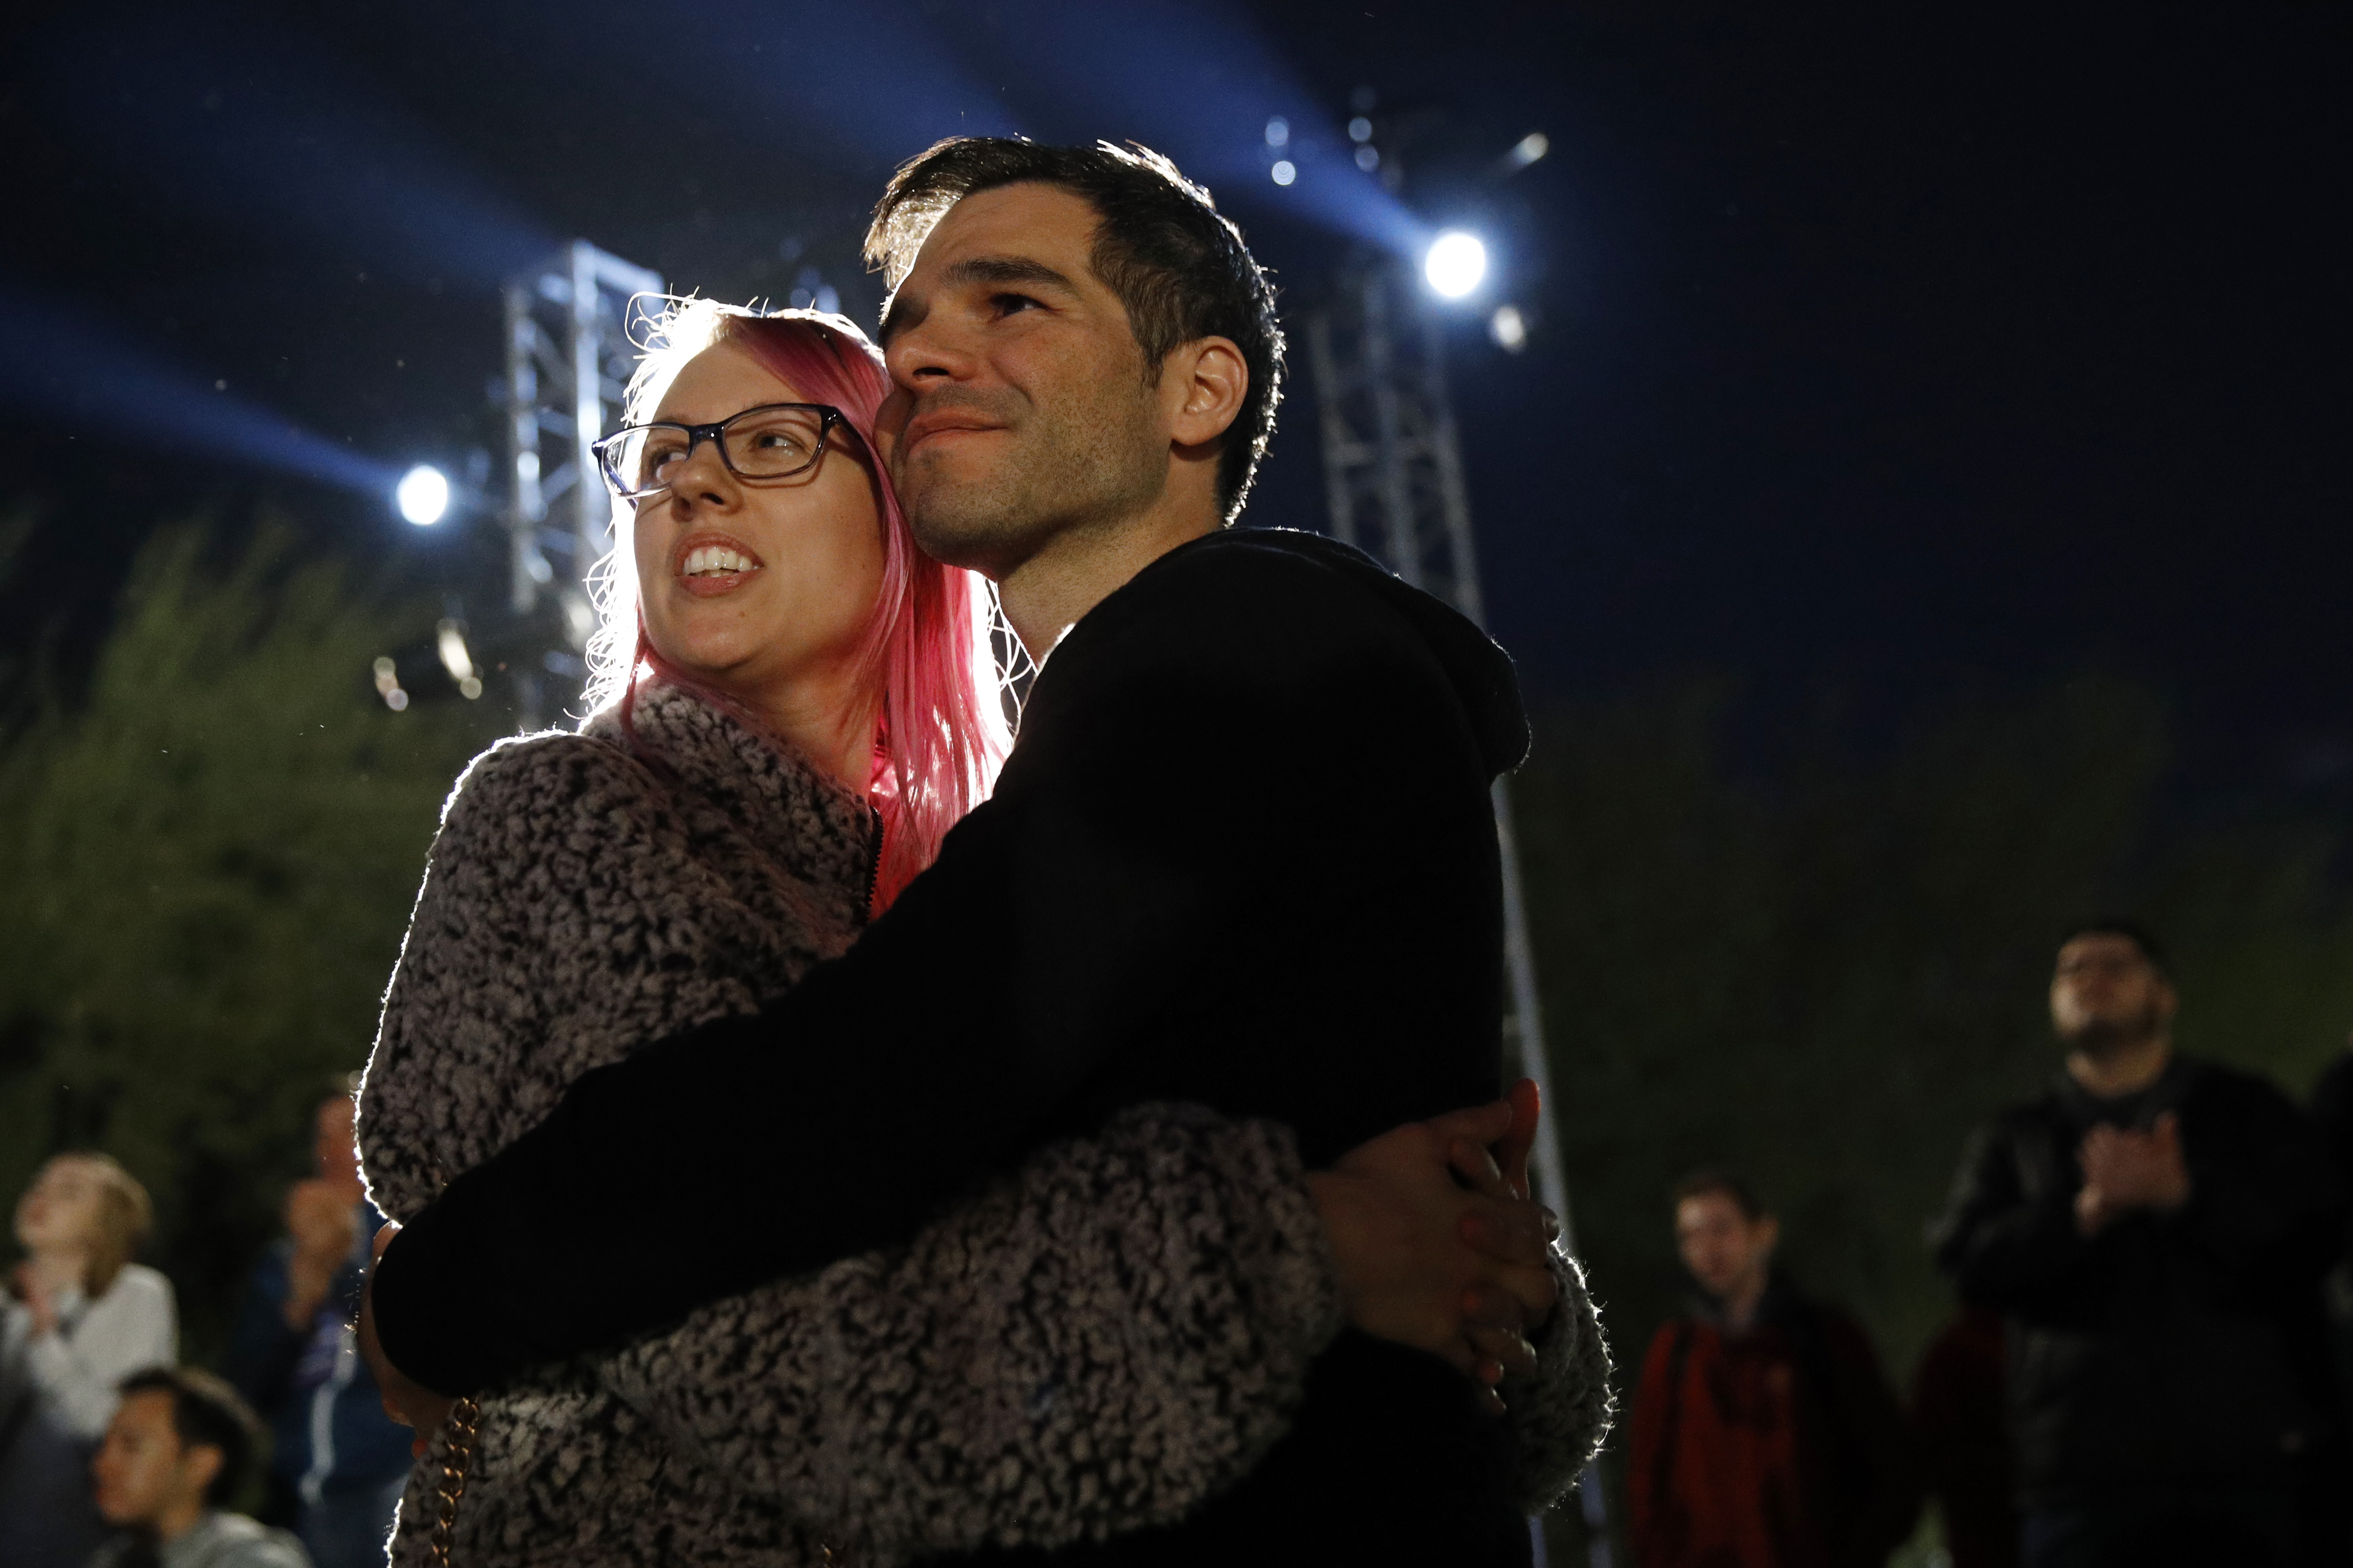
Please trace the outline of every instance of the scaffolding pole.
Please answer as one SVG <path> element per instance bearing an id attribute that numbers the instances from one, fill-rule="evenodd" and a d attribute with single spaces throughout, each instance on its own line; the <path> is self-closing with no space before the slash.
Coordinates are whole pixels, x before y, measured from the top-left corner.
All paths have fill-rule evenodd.
<path id="1" fill-rule="evenodd" d="M 585 240 L 574 240 L 539 264 L 511 278 L 504 288 L 509 499 L 509 611 L 521 623 L 542 622 L 543 635 L 522 639 L 511 664 L 523 730 L 538 729 L 586 677 L 585 650 L 597 620 L 587 585 L 588 572 L 611 547 L 611 502 L 596 469 L 591 445 L 616 424 L 639 346 L 634 335 L 649 306 L 663 293 L 660 275 L 612 256 Z"/>

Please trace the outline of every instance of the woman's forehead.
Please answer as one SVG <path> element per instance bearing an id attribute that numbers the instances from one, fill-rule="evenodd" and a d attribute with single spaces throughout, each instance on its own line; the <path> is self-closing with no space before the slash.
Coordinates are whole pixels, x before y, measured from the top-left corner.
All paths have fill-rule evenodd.
<path id="1" fill-rule="evenodd" d="M 655 421 L 694 424 L 719 423 L 749 407 L 769 403 L 807 401 L 797 389 L 765 367 L 740 344 L 723 338 L 689 359 L 669 386 L 652 416 Z"/>

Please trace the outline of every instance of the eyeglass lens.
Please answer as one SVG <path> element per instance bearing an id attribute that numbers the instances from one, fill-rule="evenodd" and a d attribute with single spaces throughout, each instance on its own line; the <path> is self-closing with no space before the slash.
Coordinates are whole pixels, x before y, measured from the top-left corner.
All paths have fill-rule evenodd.
<path id="1" fill-rule="evenodd" d="M 820 453 L 826 426 L 822 410 L 787 406 L 749 410 L 724 424 L 722 432 L 723 459 L 730 469 L 744 479 L 786 478 L 811 467 Z M 618 489 L 630 495 L 641 495 L 667 487 L 675 469 L 689 458 L 692 437 L 684 426 L 654 425 L 627 431 L 608 452 L 608 467 Z"/>

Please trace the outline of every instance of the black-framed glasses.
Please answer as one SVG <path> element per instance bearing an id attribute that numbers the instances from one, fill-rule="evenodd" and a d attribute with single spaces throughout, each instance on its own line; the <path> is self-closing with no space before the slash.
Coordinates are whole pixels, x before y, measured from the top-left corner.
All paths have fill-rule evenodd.
<path id="1" fill-rule="evenodd" d="M 727 469 L 739 478 L 751 480 L 780 479 L 807 471 L 822 458 L 831 430 L 848 422 L 838 407 L 826 405 L 785 403 L 754 406 L 716 424 L 694 425 L 665 422 L 627 426 L 592 445 L 607 486 L 619 499 L 637 501 L 669 489 L 676 470 L 705 439 L 714 443 Z"/>

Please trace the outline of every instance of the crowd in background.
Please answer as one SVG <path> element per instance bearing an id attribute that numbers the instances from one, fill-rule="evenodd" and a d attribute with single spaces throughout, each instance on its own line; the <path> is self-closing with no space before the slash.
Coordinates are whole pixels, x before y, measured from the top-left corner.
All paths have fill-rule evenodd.
<path id="1" fill-rule="evenodd" d="M 2344 1296 L 2353 1149 L 2353 1054 L 2339 1060 L 2306 1110 L 2263 1079 L 2176 1052 L 2170 1032 L 2178 1000 L 2158 941 L 2128 921 L 2079 929 L 2058 949 L 2050 1006 L 2066 1064 L 2044 1094 L 2002 1110 L 1973 1141 L 1932 1240 L 1961 1312 L 1922 1357 L 1908 1410 L 1900 1404 L 1859 1325 L 1774 1267 L 1779 1223 L 1736 1174 L 1699 1172 L 1672 1193 L 1676 1241 L 1698 1296 L 1689 1314 L 1661 1328 L 1644 1361 L 1632 1412 L 1628 1486 L 1630 1541 L 1640 1568 L 1875 1568 L 1913 1534 L 1925 1494 L 1936 1498 L 1954 1568 L 2086 1568 L 2343 1563 L 2353 1556 L 2353 1464 L 2348 1464 Z"/>
<path id="2" fill-rule="evenodd" d="M 71 1152 L 50 1159 L 15 1209 L 15 1232 L 26 1256 L 10 1279 L 0 1321 L 0 1568 L 354 1568 L 379 1563 L 411 1454 L 411 1433 L 388 1419 L 351 1332 L 358 1291 L 380 1217 L 365 1199 L 353 1150 L 352 1087 L 343 1084 L 324 1096 L 315 1121 L 315 1173 L 292 1186 L 285 1205 L 285 1233 L 254 1266 L 220 1372 L 179 1366 L 175 1294 L 164 1276 L 131 1260 L 152 1222 L 149 1195 L 121 1164 L 102 1152 Z M 254 1515 L 232 1507 L 259 1489 Z"/>
<path id="3" fill-rule="evenodd" d="M 1860 1323 L 1775 1266 L 1780 1222 L 1737 1173 L 1695 1172 L 1671 1193 L 1671 1222 L 1694 1294 L 1691 1310 L 1659 1328 L 1639 1371 L 1627 1443 L 1628 1540 L 1640 1568 L 1873 1568 L 1914 1536 L 1925 1500 L 1935 1498 L 1953 1568 L 2101 1568 L 2116 1563 L 2334 1564 L 2353 1558 L 2353 1451 L 2346 1431 L 2348 1193 L 2353 1190 L 2353 1053 L 2340 1059 L 2303 1110 L 2262 1079 L 2180 1054 L 2170 1042 L 2177 999 L 2159 942 L 2127 921 L 2078 930 L 2058 949 L 2050 1005 L 2065 1066 L 2042 1095 L 2003 1110 L 1973 1141 L 1932 1240 L 1960 1310 L 1921 1358 L 1908 1401 L 1898 1396 Z M 24 1253 L 0 1310 L 0 1568 L 135 1564 L 344 1568 L 376 1563 L 410 1458 L 410 1434 L 386 1418 L 349 1325 L 376 1226 L 354 1163 L 349 1086 L 337 1086 L 317 1108 L 313 1173 L 288 1194 L 284 1234 L 254 1266 L 219 1374 L 179 1366 L 173 1286 L 133 1258 L 152 1218 L 148 1194 L 117 1162 L 96 1152 L 55 1157 L 16 1206 L 15 1231 Z M 252 1518 L 228 1506 L 259 1492 Z"/>

